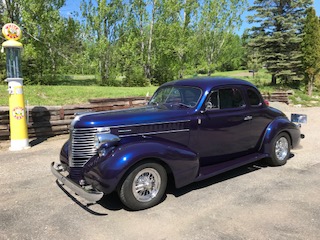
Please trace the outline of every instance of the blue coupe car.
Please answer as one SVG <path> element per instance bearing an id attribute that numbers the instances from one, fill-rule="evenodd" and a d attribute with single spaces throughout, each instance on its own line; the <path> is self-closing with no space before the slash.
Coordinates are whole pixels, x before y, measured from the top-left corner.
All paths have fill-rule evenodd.
<path id="1" fill-rule="evenodd" d="M 194 182 L 203 180 L 237 167 L 265 158 L 270 165 L 276 166 L 285 165 L 290 155 L 290 149 L 295 148 L 303 136 L 298 125 L 292 122 L 280 111 L 266 105 L 258 89 L 252 84 L 243 80 L 228 78 L 200 78 L 169 82 L 159 87 L 147 105 L 141 108 L 80 114 L 76 116 L 71 125 L 70 138 L 62 148 L 60 156 L 60 163 L 52 163 L 51 169 L 53 174 L 64 184 L 80 196 L 91 202 L 95 202 L 101 199 L 103 195 L 116 191 L 125 206 L 133 210 L 139 210 L 151 207 L 159 203 L 164 196 L 169 179 L 173 179 L 173 184 L 178 188 L 182 187 Z"/>

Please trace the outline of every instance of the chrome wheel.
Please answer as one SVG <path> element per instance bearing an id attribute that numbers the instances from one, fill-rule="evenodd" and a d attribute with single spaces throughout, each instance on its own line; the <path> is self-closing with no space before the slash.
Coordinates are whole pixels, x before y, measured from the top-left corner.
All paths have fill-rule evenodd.
<path id="1" fill-rule="evenodd" d="M 167 173 L 164 167 L 157 163 L 153 162 L 143 162 L 136 165 L 128 174 L 125 178 L 118 192 L 120 198 L 123 204 L 127 207 L 132 210 L 140 210 L 152 207 L 159 203 L 164 197 L 167 184 Z"/>
<path id="2" fill-rule="evenodd" d="M 157 196 L 161 186 L 161 178 L 159 172 L 153 168 L 145 168 L 138 172 L 138 173 L 135 177 L 132 183 L 132 191 L 134 196 L 138 201 L 143 202 L 148 202 L 150 201 Z"/>
<path id="3" fill-rule="evenodd" d="M 289 144 L 287 138 L 283 137 L 282 137 L 278 139 L 275 145 L 275 152 L 277 159 L 281 161 L 285 160 L 288 154 L 289 150 Z"/>

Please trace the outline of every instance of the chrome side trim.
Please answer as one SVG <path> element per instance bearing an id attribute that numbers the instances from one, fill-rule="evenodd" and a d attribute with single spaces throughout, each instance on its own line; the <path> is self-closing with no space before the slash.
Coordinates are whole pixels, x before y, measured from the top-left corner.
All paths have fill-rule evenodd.
<path id="1" fill-rule="evenodd" d="M 137 136 L 153 135 L 158 134 L 172 133 L 183 132 L 188 132 L 191 130 L 189 129 L 180 129 L 182 130 L 177 130 L 161 131 L 157 132 L 141 133 L 134 134 L 124 135 L 119 135 L 120 139 L 122 137 Z"/>
<path id="2" fill-rule="evenodd" d="M 55 164 L 53 161 L 51 164 L 51 171 L 54 176 L 63 184 L 65 185 L 78 195 L 88 201 L 93 203 L 99 201 L 103 196 L 103 192 L 98 191 L 94 189 L 87 189 L 83 188 L 79 185 L 78 185 L 68 178 L 60 173 L 65 171 L 64 167 L 60 164 Z"/>
<path id="3" fill-rule="evenodd" d="M 133 130 L 130 129 L 126 129 L 128 130 L 118 130 L 118 133 L 131 132 Z"/>
<path id="4" fill-rule="evenodd" d="M 163 124 L 178 123 L 184 123 L 192 121 L 190 120 L 185 120 L 181 121 L 170 121 L 162 122 L 146 123 L 139 124 L 125 125 L 120 125 L 110 126 L 110 128 L 121 128 L 130 127 L 143 126 L 154 125 Z"/>

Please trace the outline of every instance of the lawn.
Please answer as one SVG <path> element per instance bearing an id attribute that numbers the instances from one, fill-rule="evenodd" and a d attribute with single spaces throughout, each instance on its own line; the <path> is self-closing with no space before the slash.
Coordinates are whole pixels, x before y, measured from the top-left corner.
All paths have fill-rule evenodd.
<path id="1" fill-rule="evenodd" d="M 72 75 L 60 77 L 54 85 L 25 85 L 24 88 L 25 100 L 29 106 L 43 106 L 68 105 L 88 103 L 88 99 L 97 98 L 106 98 L 127 97 L 152 95 L 157 88 L 157 86 L 144 87 L 115 87 L 99 86 L 94 75 Z M 258 87 L 262 93 L 271 93 L 275 91 L 279 91 L 294 90 L 294 95 L 290 96 L 291 102 L 296 105 L 300 104 L 304 106 L 320 106 L 320 95 L 318 91 L 315 91 L 312 97 L 307 96 L 304 92 L 303 86 L 299 88 L 295 87 L 291 88 L 280 84 L 271 87 L 270 82 L 271 76 L 263 71 L 256 73 L 254 78 L 247 70 L 237 70 L 239 71 L 221 72 L 216 72 L 211 76 L 234 77 L 250 81 Z M 0 85 L 0 106 L 8 106 L 8 99 L 7 84 Z M 188 77 L 195 77 L 193 76 L 185 76 Z"/>
<path id="2" fill-rule="evenodd" d="M 24 97 L 28 105 L 35 106 L 74 105 L 75 104 L 88 103 L 88 99 L 95 98 L 111 98 L 120 97 L 141 96 L 152 95 L 157 88 L 153 86 L 149 87 L 113 87 L 91 86 L 52 86 L 28 85 L 24 87 Z M 0 85 L 0 106 L 8 106 L 8 100 L 7 85 Z"/>

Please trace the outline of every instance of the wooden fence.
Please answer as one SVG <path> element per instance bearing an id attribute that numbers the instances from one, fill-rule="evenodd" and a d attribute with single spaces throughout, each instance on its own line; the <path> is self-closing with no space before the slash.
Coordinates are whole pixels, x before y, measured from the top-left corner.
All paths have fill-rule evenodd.
<path id="1" fill-rule="evenodd" d="M 120 98 L 98 99 L 90 99 L 88 104 L 64 106 L 37 106 L 27 107 L 27 118 L 29 138 L 34 138 L 49 137 L 68 133 L 70 124 L 76 113 L 87 112 L 93 112 L 120 109 L 143 106 L 149 101 L 144 97 L 131 97 L 129 98 Z M 10 135 L 9 114 L 9 107 L 0 107 L 0 140 L 8 140 Z"/>
<path id="2" fill-rule="evenodd" d="M 275 93 L 267 94 L 262 94 L 262 97 L 266 100 L 267 100 L 271 102 L 282 102 L 288 104 L 289 104 L 289 100 L 288 95 L 293 94 L 290 92 L 273 92 Z"/>
<path id="3" fill-rule="evenodd" d="M 122 109 L 133 107 L 137 107 L 145 105 L 147 103 L 148 99 L 144 97 L 131 97 L 129 98 L 119 98 L 97 99 L 89 99 L 89 104 L 62 106 L 39 106 L 27 107 L 27 117 L 29 138 L 34 138 L 49 137 L 62 134 L 68 134 L 70 124 L 76 113 L 85 112 L 93 112 L 109 110 Z M 0 107 L 0 140 L 8 140 L 10 135 L 9 114 L 9 107 Z M 274 93 L 270 95 L 267 94 L 263 95 L 264 99 L 271 101 L 277 101 L 289 103 L 288 94 L 280 92 L 282 93 Z"/>

